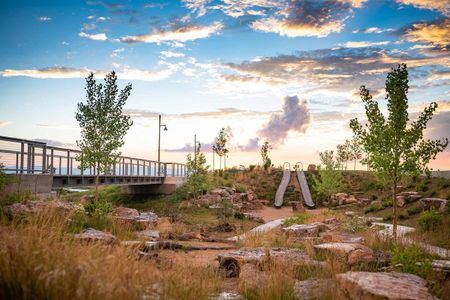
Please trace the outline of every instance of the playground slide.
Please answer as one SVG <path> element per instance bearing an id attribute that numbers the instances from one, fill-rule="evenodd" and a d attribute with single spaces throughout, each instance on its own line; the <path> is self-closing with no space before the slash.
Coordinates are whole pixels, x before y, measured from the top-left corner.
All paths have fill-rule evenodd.
<path id="1" fill-rule="evenodd" d="M 300 185 L 304 201 L 305 205 L 311 208 L 315 206 L 314 202 L 312 200 L 311 194 L 307 183 L 305 174 L 303 170 L 298 170 L 296 171 L 298 180 Z"/>
<path id="2" fill-rule="evenodd" d="M 279 208 L 282 206 L 283 202 L 283 197 L 287 187 L 289 183 L 291 174 L 290 169 L 285 169 L 283 172 L 283 176 L 280 184 L 278 188 L 276 193 L 274 206 L 278 208 Z"/>

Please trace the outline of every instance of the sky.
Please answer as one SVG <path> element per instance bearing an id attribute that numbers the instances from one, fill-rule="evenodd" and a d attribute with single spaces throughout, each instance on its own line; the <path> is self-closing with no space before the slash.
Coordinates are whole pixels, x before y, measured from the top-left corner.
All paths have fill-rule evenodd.
<path id="1" fill-rule="evenodd" d="M 116 70 L 120 89 L 130 82 L 134 86 L 123 111 L 132 117 L 134 124 L 126 135 L 122 153 L 126 155 L 155 160 L 157 156 L 159 113 L 169 130 L 161 133 L 161 161 L 184 162 L 187 153 L 192 152 L 195 134 L 207 156 L 208 164 L 212 165 L 211 143 L 222 127 L 230 134 L 228 166 L 262 164 L 258 148 L 267 139 L 273 146 L 270 156 L 275 165 L 300 162 L 305 165 L 319 162 L 319 151 L 336 149 L 336 145 L 353 136 L 348 124 L 351 118 L 365 119 L 364 106 L 359 96 L 360 85 L 366 85 L 386 114 L 384 87 L 387 73 L 399 63 L 406 63 L 409 71 L 409 113 L 413 120 L 432 101 L 438 102 L 438 108 L 426 131 L 426 138 L 450 138 L 450 0 L 240 0 L 76 1 L 1 0 L 0 5 L 0 135 L 45 141 L 52 145 L 74 147 L 81 134 L 75 118 L 77 103 L 85 100 L 85 79 L 91 71 L 100 83 L 107 72 Z M 450 169 L 450 150 L 448 146 L 430 165 L 435 169 Z"/>

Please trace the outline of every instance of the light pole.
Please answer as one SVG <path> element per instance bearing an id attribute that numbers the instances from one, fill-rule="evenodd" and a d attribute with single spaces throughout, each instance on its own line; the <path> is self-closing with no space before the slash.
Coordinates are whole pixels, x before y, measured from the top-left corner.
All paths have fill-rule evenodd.
<path id="1" fill-rule="evenodd" d="M 161 127 L 164 127 L 164 131 L 166 131 L 168 130 L 166 125 L 165 124 L 161 124 L 161 115 L 159 115 L 159 121 L 158 132 L 159 130 L 158 139 L 158 176 L 161 176 L 160 167 L 160 145 L 161 131 Z"/>

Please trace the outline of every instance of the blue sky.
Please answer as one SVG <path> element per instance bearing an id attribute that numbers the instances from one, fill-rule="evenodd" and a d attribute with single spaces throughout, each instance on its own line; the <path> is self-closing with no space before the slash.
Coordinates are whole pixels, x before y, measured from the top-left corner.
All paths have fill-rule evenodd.
<path id="1" fill-rule="evenodd" d="M 0 135 L 49 140 L 53 143 L 72 146 L 80 135 L 74 116 L 77 103 L 84 100 L 84 79 L 91 70 L 100 81 L 105 73 L 112 70 L 118 72 L 121 87 L 130 81 L 134 86 L 125 111 L 133 117 L 134 124 L 126 138 L 124 154 L 156 159 L 157 135 L 157 115 L 161 113 L 169 128 L 162 136 L 163 160 L 183 161 L 196 133 L 206 150 L 220 128 L 225 127 L 232 135 L 229 163 L 235 165 L 259 162 L 258 146 L 266 139 L 275 146 L 271 156 L 277 165 L 285 161 L 317 163 L 319 150 L 331 149 L 352 135 L 348 127 L 349 118 L 364 118 L 362 102 L 358 99 L 358 87 L 363 84 L 369 87 L 384 107 L 383 87 L 387 72 L 399 62 L 407 63 L 410 73 L 410 114 L 415 117 L 428 102 L 438 101 L 439 109 L 426 135 L 435 138 L 450 136 L 449 72 L 450 1 L 422 0 L 326 0 L 322 1 L 262 0 L 223 0 L 219 1 L 199 0 L 173 1 L 2 1 L 0 5 L 1 38 L 0 55 Z M 431 166 L 450 169 L 450 155 L 448 149 Z"/>

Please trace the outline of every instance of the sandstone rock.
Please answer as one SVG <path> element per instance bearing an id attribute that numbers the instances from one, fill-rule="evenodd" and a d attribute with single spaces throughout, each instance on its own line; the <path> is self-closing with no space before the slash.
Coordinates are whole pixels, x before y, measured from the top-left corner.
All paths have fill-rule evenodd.
<path id="1" fill-rule="evenodd" d="M 318 222 L 313 222 L 315 223 L 305 224 L 295 224 L 288 227 L 282 229 L 284 232 L 288 234 L 288 236 L 293 237 L 303 238 L 306 237 L 318 237 L 320 232 L 326 231 L 327 227 L 325 224 Z"/>
<path id="2" fill-rule="evenodd" d="M 399 273 L 393 272 L 389 273 L 383 272 L 346 272 L 348 273 L 338 274 L 336 278 L 339 294 L 343 298 L 373 300 L 386 299 L 390 300 L 417 299 L 435 299 L 428 291 L 425 280 L 415 275 L 404 273 Z"/>
<path id="3" fill-rule="evenodd" d="M 432 208 L 437 209 L 441 211 L 444 211 L 446 204 L 447 206 L 447 201 L 446 199 L 436 198 L 421 198 L 420 201 L 422 205 L 425 209 L 430 209 Z"/>
<path id="4" fill-rule="evenodd" d="M 131 208 L 123 207 L 118 207 L 113 210 L 112 215 L 117 219 L 125 223 L 132 224 L 139 224 L 147 228 L 147 227 L 151 226 L 156 225 L 158 219 L 157 215 L 152 212 L 145 212 L 139 213 L 139 211 L 135 209 Z"/>
<path id="5" fill-rule="evenodd" d="M 301 201 L 290 201 L 289 203 L 291 206 L 293 211 L 296 212 L 304 212 L 305 210 L 305 208 L 303 206 Z"/>
<path id="6" fill-rule="evenodd" d="M 400 195 L 396 197 L 397 203 L 397 207 L 402 207 L 406 204 L 406 200 L 404 196 Z"/>
<path id="7" fill-rule="evenodd" d="M 160 238 L 160 231 L 156 230 L 146 230 L 142 231 L 136 232 L 137 235 L 147 241 L 158 241 Z"/>
<path id="8" fill-rule="evenodd" d="M 349 217 L 353 217 L 357 214 L 353 211 L 346 211 L 344 214 Z"/>
<path id="9" fill-rule="evenodd" d="M 269 278 L 267 272 L 261 272 L 257 266 L 249 263 L 245 263 L 240 267 L 239 278 L 239 285 L 245 289 L 256 290 L 264 284 Z M 231 275 L 226 277 L 232 277 Z"/>
<path id="10" fill-rule="evenodd" d="M 364 205 L 369 205 L 371 202 L 372 201 L 368 198 L 363 197 L 359 197 L 357 198 L 358 202 L 359 202 Z"/>
<path id="11" fill-rule="evenodd" d="M 193 240 L 197 240 L 201 241 L 205 240 L 205 236 L 199 232 L 187 232 L 182 234 L 177 238 L 182 241 Z"/>
<path id="12" fill-rule="evenodd" d="M 450 260 L 433 260 L 432 263 L 432 268 L 436 271 L 444 272 L 449 273 L 450 273 Z"/>
<path id="13" fill-rule="evenodd" d="M 350 233 L 345 232 L 341 232 L 334 231 L 330 232 L 325 232 L 325 233 L 321 235 L 323 240 L 323 242 L 328 243 L 332 242 L 345 243 L 362 243 L 364 242 L 364 238 L 358 235 Z"/>
<path id="14" fill-rule="evenodd" d="M 210 194 L 215 195 L 220 195 L 221 197 L 228 198 L 232 195 L 231 194 L 227 189 L 223 188 L 216 188 L 210 192 L 212 193 Z"/>
<path id="15" fill-rule="evenodd" d="M 313 260 L 303 251 L 298 249 L 278 248 L 272 248 L 268 249 L 260 248 L 241 248 L 239 250 L 219 255 L 218 258 L 219 264 L 219 268 L 226 271 L 226 275 L 229 277 L 235 277 L 239 276 L 241 266 L 248 264 L 253 264 L 255 265 L 260 264 L 267 260 L 270 260 L 274 262 L 288 264 L 292 266 L 300 266 L 321 267 L 325 266 L 323 262 Z"/>
<path id="16" fill-rule="evenodd" d="M 112 215 L 119 218 L 127 219 L 131 219 L 131 220 L 139 217 L 139 211 L 136 209 L 125 207 L 117 207 L 113 209 Z"/>
<path id="17" fill-rule="evenodd" d="M 308 300 L 332 299 L 336 285 L 335 281 L 332 279 L 308 279 L 310 280 L 297 281 L 294 286 L 294 294 L 297 299 Z"/>
<path id="18" fill-rule="evenodd" d="M 372 249 L 368 248 L 368 247 L 361 244 L 355 243 L 347 243 L 338 242 L 334 243 L 325 243 L 313 246 L 318 252 L 326 255 L 330 255 L 343 261 L 350 265 L 350 266 L 362 263 L 366 263 L 373 262 L 375 259 Z"/>
<path id="19" fill-rule="evenodd" d="M 89 228 L 84 230 L 81 234 L 76 234 L 75 233 L 74 238 L 82 241 L 91 242 L 104 242 L 108 244 L 114 243 L 117 240 L 115 236 L 109 233 L 97 230 L 92 228 Z"/>
<path id="20" fill-rule="evenodd" d="M 354 195 L 349 195 L 346 193 L 336 193 L 331 195 L 331 199 L 332 203 L 334 203 L 340 205 L 353 204 L 358 202 L 358 201 Z"/>
<path id="21" fill-rule="evenodd" d="M 15 203 L 9 206 L 9 210 L 13 216 L 17 217 L 40 212 L 47 210 L 56 210 L 62 213 L 67 213 L 71 211 L 79 209 L 79 210 L 83 210 L 83 207 L 79 205 L 70 202 L 57 200 L 47 201 L 40 200 L 38 201 L 28 201 L 21 203 Z"/>

